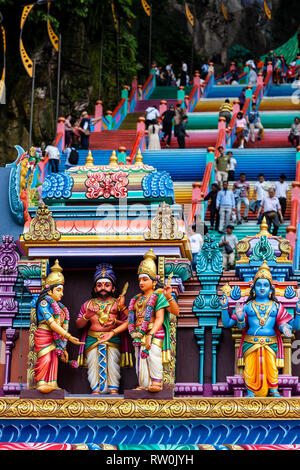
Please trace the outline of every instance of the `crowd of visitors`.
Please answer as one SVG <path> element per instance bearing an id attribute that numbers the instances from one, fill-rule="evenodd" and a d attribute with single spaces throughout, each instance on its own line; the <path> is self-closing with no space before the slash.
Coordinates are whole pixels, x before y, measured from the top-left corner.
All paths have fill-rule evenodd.
<path id="1" fill-rule="evenodd" d="M 287 194 L 290 188 L 285 174 L 281 174 L 279 180 L 275 182 L 265 180 L 264 174 L 260 173 L 256 181 L 253 186 L 252 197 L 251 201 L 250 183 L 247 180 L 245 173 L 240 173 L 239 179 L 235 180 L 235 173 L 238 163 L 231 151 L 224 153 L 223 147 L 219 147 L 219 155 L 216 159 L 216 177 L 217 181 L 211 185 L 211 189 L 205 197 L 200 197 L 200 199 L 192 202 L 198 202 L 207 201 L 209 214 L 210 226 L 210 230 L 215 230 L 222 234 L 219 245 L 222 250 L 224 269 L 232 269 L 235 263 L 237 240 L 233 232 L 235 225 L 240 225 L 248 222 L 249 211 L 256 215 L 257 224 L 261 224 L 263 216 L 265 216 L 269 232 L 276 236 L 281 222 L 283 222 L 286 211 L 287 203 Z M 229 187 L 229 181 L 234 181 L 232 187 Z"/>
<path id="2" fill-rule="evenodd" d="M 243 89 L 239 99 L 240 111 L 237 113 L 235 123 L 236 140 L 238 148 L 244 148 L 246 142 L 248 142 L 250 137 L 251 142 L 255 143 L 255 129 L 258 129 L 257 136 L 257 140 L 260 141 L 264 134 L 264 129 L 261 121 L 260 114 L 257 108 L 255 101 L 252 102 L 252 107 L 245 117 L 242 111 L 245 101 L 245 89 Z M 226 127 L 230 129 L 230 124 L 232 117 L 233 106 L 228 98 L 224 102 L 219 109 L 219 118 L 223 116 L 226 120 Z"/>
<path id="3" fill-rule="evenodd" d="M 185 61 L 182 59 L 180 70 L 178 70 L 176 77 L 172 63 L 167 64 L 165 67 L 159 66 L 155 63 L 152 64 L 152 68 L 155 73 L 156 77 L 156 82 L 158 86 L 186 86 L 190 84 L 190 76 L 188 73 L 188 67 Z"/>
<path id="4" fill-rule="evenodd" d="M 259 58 L 257 59 L 250 59 L 245 62 L 239 59 L 235 62 L 231 62 L 229 73 L 228 71 L 223 74 L 222 81 L 225 85 L 237 85 L 239 78 L 245 71 L 245 66 L 248 66 L 248 85 L 256 85 L 258 73 L 262 72 L 264 76 L 267 74 L 267 67 L 268 63 L 272 63 L 273 73 L 273 83 L 279 85 L 282 83 L 292 83 L 296 80 L 300 80 L 300 71 L 298 67 L 300 64 L 300 53 L 289 63 L 288 63 L 283 55 L 277 55 L 275 51 L 270 51 L 268 55 L 266 56 L 264 61 Z"/>
<path id="5" fill-rule="evenodd" d="M 161 141 L 166 142 L 166 147 L 170 147 L 172 134 L 172 128 L 174 122 L 174 135 L 177 139 L 179 149 L 180 148 L 185 148 L 185 138 L 189 136 L 186 131 L 186 126 L 188 119 L 186 112 L 180 103 L 177 103 L 175 107 L 172 105 L 160 116 L 159 110 L 157 109 L 155 105 L 148 107 L 145 112 L 145 123 L 148 134 L 148 149 L 156 150 L 161 148 L 160 141 L 160 131 L 162 131 Z"/>

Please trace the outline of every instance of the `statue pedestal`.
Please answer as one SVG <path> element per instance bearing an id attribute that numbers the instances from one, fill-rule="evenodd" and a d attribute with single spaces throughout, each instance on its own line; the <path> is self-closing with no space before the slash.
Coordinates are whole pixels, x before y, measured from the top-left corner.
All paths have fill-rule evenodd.
<path id="1" fill-rule="evenodd" d="M 148 399 L 163 400 L 172 400 L 174 397 L 174 389 L 170 388 L 167 388 L 162 390 L 158 392 L 150 392 L 147 390 L 124 390 L 124 399 L 135 399 L 133 400 L 141 399 L 145 399 L 150 400 Z"/>
<path id="2" fill-rule="evenodd" d="M 287 375 L 283 374 L 279 374 L 278 379 L 278 387 L 280 395 L 284 397 L 290 397 L 299 395 L 299 377 L 295 376 Z M 246 388 L 244 382 L 243 375 L 234 375 L 236 376 L 227 377 L 228 388 L 229 390 L 229 394 L 235 397 L 241 397 L 246 396 Z"/>
<path id="3" fill-rule="evenodd" d="M 60 389 L 54 390 L 48 393 L 43 393 L 36 389 L 32 389 L 28 390 L 21 390 L 20 394 L 20 398 L 29 399 L 64 399 L 66 395 L 66 391 L 64 389 Z"/>

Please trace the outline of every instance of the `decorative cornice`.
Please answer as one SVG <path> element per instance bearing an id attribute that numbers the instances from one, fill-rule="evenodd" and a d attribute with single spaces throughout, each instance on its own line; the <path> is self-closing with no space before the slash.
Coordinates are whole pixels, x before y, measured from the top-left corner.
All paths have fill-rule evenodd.
<path id="1" fill-rule="evenodd" d="M 199 420 L 214 419 L 300 419 L 300 398 L 180 398 L 172 400 L 138 400 L 83 398 L 67 398 L 63 400 L 44 399 L 40 400 L 18 399 L 20 398 L 0 398 L 0 419 L 5 418 L 37 418 L 46 419 L 50 418 L 61 419 L 172 419 L 195 419 Z"/>

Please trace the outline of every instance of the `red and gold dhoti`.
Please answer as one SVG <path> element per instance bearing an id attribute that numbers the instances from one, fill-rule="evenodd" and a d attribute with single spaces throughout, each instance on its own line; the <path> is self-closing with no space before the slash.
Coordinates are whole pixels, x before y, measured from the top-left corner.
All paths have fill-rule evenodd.
<path id="1" fill-rule="evenodd" d="M 57 384 L 58 358 L 56 351 L 56 345 L 53 337 L 53 333 L 47 325 L 43 324 L 38 327 L 35 333 L 35 351 L 37 354 L 37 359 L 35 367 L 35 374 L 36 388 L 44 393 L 48 393 L 53 390 L 59 388 Z"/>

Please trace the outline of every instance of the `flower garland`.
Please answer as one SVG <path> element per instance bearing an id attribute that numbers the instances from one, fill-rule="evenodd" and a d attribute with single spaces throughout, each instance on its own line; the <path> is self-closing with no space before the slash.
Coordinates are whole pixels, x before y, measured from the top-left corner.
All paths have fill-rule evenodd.
<path id="1" fill-rule="evenodd" d="M 46 296 L 45 299 L 51 306 L 53 310 L 54 314 L 55 317 L 60 318 L 63 312 L 65 316 L 65 320 L 69 322 L 70 315 L 68 309 L 61 303 L 59 303 L 49 296 Z M 53 330 L 53 334 L 54 340 L 56 344 L 56 352 L 57 356 L 61 356 L 63 353 L 65 349 L 67 344 L 67 340 L 66 339 L 61 337 L 61 335 L 54 331 Z"/>
<path id="2" fill-rule="evenodd" d="M 148 301 L 146 306 L 145 313 L 143 321 L 139 330 L 136 329 L 135 320 L 135 306 L 137 299 L 138 301 L 139 296 L 135 296 L 135 297 L 131 299 L 129 306 L 129 311 L 128 320 L 129 318 L 128 326 L 128 330 L 130 335 L 133 340 L 133 346 L 140 347 L 142 338 L 146 335 L 152 315 L 154 309 L 158 298 L 158 293 L 152 293 Z M 148 351 L 144 349 L 143 352 Z"/>

